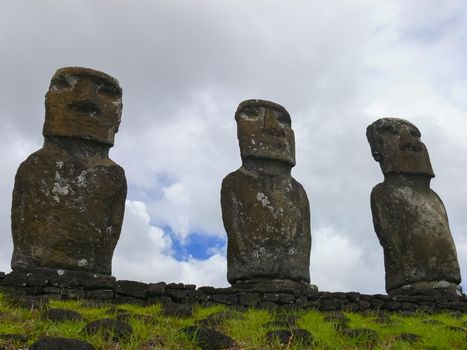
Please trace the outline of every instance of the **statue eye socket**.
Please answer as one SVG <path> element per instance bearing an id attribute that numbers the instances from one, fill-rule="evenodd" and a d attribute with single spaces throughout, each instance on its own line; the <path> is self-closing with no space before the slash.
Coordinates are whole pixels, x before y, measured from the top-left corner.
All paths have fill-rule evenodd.
<path id="1" fill-rule="evenodd" d="M 393 134 L 394 134 L 394 135 L 398 133 L 396 129 L 392 125 L 386 124 L 381 127 L 381 130 L 386 133 Z"/>
<path id="2" fill-rule="evenodd" d="M 411 131 L 410 129 L 410 134 L 414 137 L 420 138 L 421 137 L 421 133 L 417 130 L 416 129 L 412 129 Z"/>
<path id="3" fill-rule="evenodd" d="M 99 84 L 98 87 L 97 91 L 99 94 L 111 97 L 119 97 L 120 95 L 119 91 L 114 86 L 106 84 Z"/>
<path id="4" fill-rule="evenodd" d="M 72 88 L 72 85 L 69 78 L 64 76 L 60 76 L 53 80 L 53 81 L 51 85 L 51 90 L 57 91 L 58 90 L 66 90 Z"/>
<path id="5" fill-rule="evenodd" d="M 277 118 L 278 121 L 282 124 L 289 125 L 290 127 L 291 123 L 290 117 L 285 114 L 281 113 L 278 113 Z"/>
<path id="6" fill-rule="evenodd" d="M 251 106 L 247 106 L 242 112 L 250 117 L 257 116 L 259 116 L 260 112 L 258 108 L 256 107 Z"/>

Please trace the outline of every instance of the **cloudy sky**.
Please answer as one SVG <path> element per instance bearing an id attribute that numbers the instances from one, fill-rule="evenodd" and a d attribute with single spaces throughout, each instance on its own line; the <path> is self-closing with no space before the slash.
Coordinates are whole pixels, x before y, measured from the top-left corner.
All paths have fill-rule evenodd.
<path id="1" fill-rule="evenodd" d="M 80 1 L 76 0 L 8 1 L 0 0 L 0 106 L 2 163 L 0 170 L 0 271 L 8 272 L 12 248 L 10 225 L 11 194 L 17 167 L 31 153 L 41 147 L 44 116 L 44 97 L 55 69 L 66 66 L 82 66 L 101 70 L 117 78 L 123 87 L 123 120 L 110 157 L 125 168 L 129 188 L 122 234 L 113 259 L 113 274 L 119 279 L 194 283 L 198 285 L 226 286 L 226 235 L 221 221 L 220 186 L 223 177 L 240 166 L 234 111 L 242 100 L 253 98 L 269 99 L 282 105 L 290 112 L 296 137 L 297 164 L 292 174 L 304 187 L 311 201 L 313 242 L 311 264 L 312 281 L 322 290 L 384 293 L 383 255 L 372 226 L 369 198 L 372 187 L 383 179 L 378 164 L 373 161 L 365 135 L 366 126 L 381 116 L 403 117 L 417 125 L 428 148 L 436 175 L 431 186 L 445 202 L 463 274 L 463 287 L 467 289 L 467 10 L 464 1 L 413 0 L 409 1 L 334 0 L 328 1 L 293 0 L 287 1 L 261 0 Z"/>

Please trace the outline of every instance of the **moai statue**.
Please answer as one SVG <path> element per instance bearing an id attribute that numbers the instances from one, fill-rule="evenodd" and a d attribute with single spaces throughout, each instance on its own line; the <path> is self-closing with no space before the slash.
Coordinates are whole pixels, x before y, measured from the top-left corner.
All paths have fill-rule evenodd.
<path id="1" fill-rule="evenodd" d="M 386 274 L 386 291 L 390 294 L 420 293 L 453 294 L 459 293 L 460 271 L 454 242 L 450 232 L 446 210 L 440 198 L 430 187 L 430 182 L 434 175 L 426 147 L 420 140 L 420 131 L 412 124 L 406 120 L 394 118 L 381 118 L 369 126 L 366 133 L 374 159 L 379 162 L 384 176 L 384 181 L 373 188 L 371 195 L 371 206 L 375 231 L 383 248 Z"/>
<path id="2" fill-rule="evenodd" d="M 288 112 L 281 106 L 272 102 L 261 100 L 247 100 L 240 104 L 235 115 L 242 162 L 242 166 L 225 177 L 222 184 L 221 195 L 222 217 L 228 237 L 227 260 L 228 266 L 227 279 L 233 285 L 239 287 L 252 286 L 253 288 L 267 285 L 293 287 L 310 284 L 309 266 L 311 243 L 309 202 L 303 187 L 291 175 L 291 169 L 295 164 L 294 132 L 291 128 L 291 120 Z"/>
<path id="3" fill-rule="evenodd" d="M 42 148 L 29 156 L 19 167 L 15 180 L 12 208 L 12 231 L 14 246 L 12 269 L 18 272 L 44 268 L 78 271 L 110 275 L 112 255 L 121 231 L 127 189 L 124 170 L 107 156 L 120 123 L 122 106 L 122 91 L 117 80 L 107 74 L 87 68 L 69 67 L 60 69 L 53 76 L 45 101 L 46 113 L 43 133 L 45 140 Z"/>

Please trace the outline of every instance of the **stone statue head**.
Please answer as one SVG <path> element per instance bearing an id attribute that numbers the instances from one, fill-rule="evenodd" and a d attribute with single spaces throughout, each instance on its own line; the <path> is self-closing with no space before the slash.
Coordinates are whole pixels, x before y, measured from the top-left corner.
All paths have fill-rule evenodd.
<path id="1" fill-rule="evenodd" d="M 110 145 L 114 145 L 114 137 L 120 124 L 122 107 L 122 89 L 116 79 L 102 72 L 87 68 L 75 67 L 66 67 L 58 70 L 51 79 L 51 83 L 46 96 L 46 115 L 43 130 L 43 136 L 56 136 L 80 138 Z"/>
<path id="2" fill-rule="evenodd" d="M 280 105 L 269 101 L 261 100 L 247 100 L 240 103 L 235 114 L 239 144 L 242 159 L 257 158 L 272 160 L 276 160 L 290 164 L 293 168 L 295 164 L 295 150 L 294 133 L 291 127 L 291 121 L 289 113 Z"/>
<path id="3" fill-rule="evenodd" d="M 371 148 L 372 155 L 376 161 L 380 163 L 383 174 L 396 173 L 422 175 L 434 177 L 434 175 L 428 153 L 426 147 L 420 140 L 421 134 L 417 127 L 408 121 L 403 119 L 393 118 L 381 118 L 376 121 L 367 127 L 366 135 Z"/>

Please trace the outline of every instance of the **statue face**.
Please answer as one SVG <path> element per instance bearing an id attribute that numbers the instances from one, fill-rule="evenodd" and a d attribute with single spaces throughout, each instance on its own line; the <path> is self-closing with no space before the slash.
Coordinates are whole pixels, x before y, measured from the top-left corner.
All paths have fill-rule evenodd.
<path id="1" fill-rule="evenodd" d="M 281 106 L 272 102 L 260 100 L 247 100 L 240 104 L 235 115 L 241 154 L 242 159 L 249 158 L 259 158 L 277 160 L 288 163 L 293 167 L 295 164 L 295 154 L 294 133 L 291 127 L 291 120 L 287 111 Z"/>
<path id="2" fill-rule="evenodd" d="M 405 120 L 396 118 L 382 118 L 367 127 L 367 136 L 374 159 L 380 163 L 383 174 L 392 173 L 399 173 L 425 175 L 432 177 L 434 176 L 426 146 L 420 140 L 421 135 L 419 130 L 411 123 Z"/>
<path id="3" fill-rule="evenodd" d="M 69 67 L 58 70 L 52 78 L 49 90 L 46 95 L 46 118 L 43 132 L 44 136 L 60 136 L 82 138 L 113 145 L 114 137 L 120 123 L 122 106 L 122 91 L 117 80 L 104 73 L 90 69 L 77 67 Z"/>

